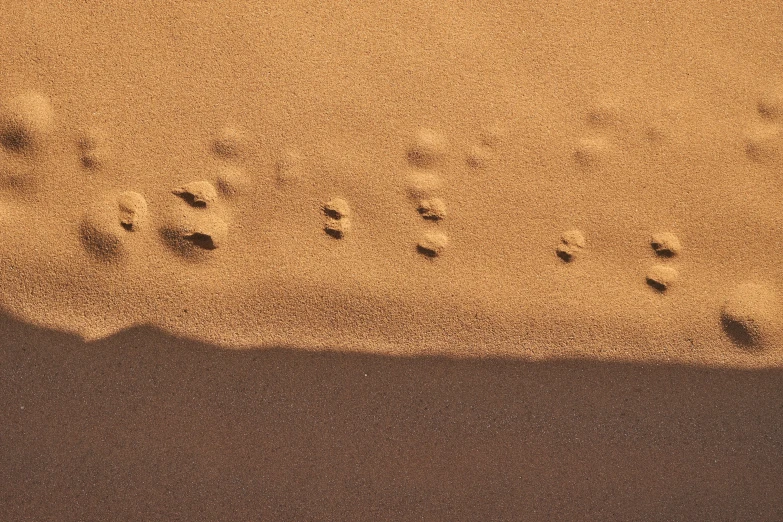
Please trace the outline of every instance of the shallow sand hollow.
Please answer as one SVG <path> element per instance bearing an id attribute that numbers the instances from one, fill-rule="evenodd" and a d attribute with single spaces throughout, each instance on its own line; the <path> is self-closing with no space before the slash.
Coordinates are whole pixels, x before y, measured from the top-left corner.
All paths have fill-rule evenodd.
<path id="1" fill-rule="evenodd" d="M 772 0 L 741 6 L 677 2 L 661 6 L 624 2 L 592 8 L 575 2 L 536 6 L 474 7 L 470 2 L 394 2 L 369 8 L 346 2 L 256 5 L 234 2 L 127 7 L 118 2 L 11 4 L 4 7 L 0 47 L 0 302 L 6 311 L 28 322 L 97 339 L 137 324 L 152 324 L 175 334 L 233 348 L 278 346 L 469 357 L 496 355 L 534 359 L 577 357 L 749 367 L 783 367 L 781 237 L 783 226 L 783 53 L 778 44 L 783 5 Z"/>

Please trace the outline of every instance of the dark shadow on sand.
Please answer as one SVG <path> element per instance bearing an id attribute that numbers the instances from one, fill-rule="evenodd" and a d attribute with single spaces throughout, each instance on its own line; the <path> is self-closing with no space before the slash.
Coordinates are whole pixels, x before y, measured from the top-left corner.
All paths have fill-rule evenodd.
<path id="1" fill-rule="evenodd" d="M 783 520 L 783 372 L 715 370 L 688 367 L 576 362 L 529 363 L 494 360 L 457 361 L 443 358 L 399 359 L 367 355 L 306 353 L 285 349 L 233 352 L 172 338 L 150 329 L 133 329 L 105 341 L 87 344 L 68 336 L 32 327 L 1 316 L 0 325 L 0 519 L 4 521 L 399 520 L 645 520 Z"/>

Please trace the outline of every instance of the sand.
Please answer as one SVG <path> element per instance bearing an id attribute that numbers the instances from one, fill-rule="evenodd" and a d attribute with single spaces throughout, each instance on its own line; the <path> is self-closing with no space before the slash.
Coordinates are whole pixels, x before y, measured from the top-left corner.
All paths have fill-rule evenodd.
<path id="1" fill-rule="evenodd" d="M 401 355 L 500 356 L 533 360 L 567 358 L 682 363 L 738 367 L 783 367 L 777 300 L 783 281 L 780 239 L 783 153 L 783 54 L 774 35 L 782 16 L 779 3 L 769 0 L 748 7 L 675 2 L 664 7 L 639 3 L 478 6 L 461 2 L 420 3 L 397 0 L 384 6 L 314 5 L 173 2 L 120 8 L 120 3 L 11 4 L 4 9 L 0 88 L 0 304 L 7 313 L 28 322 L 97 341 L 139 324 L 226 348 L 292 347 Z M 736 323 L 758 332 L 737 343 Z M 735 298 L 749 285 L 760 290 Z"/>
<path id="2" fill-rule="evenodd" d="M 781 370 L 783 366 L 783 46 L 783 4 L 778 0 L 751 2 L 475 2 L 462 0 L 139 2 L 3 2 L 0 31 L 0 405 L 0 520 L 396 520 L 781 520 Z"/>
<path id="3" fill-rule="evenodd" d="M 298 349 L 226 350 L 169 336 L 144 326 L 92 343 L 0 316 L 0 408 L 0 514 L 4 521 L 104 521 L 347 520 L 656 521 L 688 520 L 777 522 L 783 512 L 783 435 L 783 373 L 778 370 L 744 370 L 676 365 L 584 361 L 538 361 L 437 357 L 392 357 L 355 353 L 312 353 Z"/>

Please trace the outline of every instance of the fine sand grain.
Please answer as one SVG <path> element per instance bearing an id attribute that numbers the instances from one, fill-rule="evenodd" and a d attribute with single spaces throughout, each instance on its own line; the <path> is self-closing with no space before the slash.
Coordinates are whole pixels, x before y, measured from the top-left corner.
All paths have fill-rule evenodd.
<path id="1" fill-rule="evenodd" d="M 783 250 L 783 54 L 779 44 L 783 10 L 779 1 L 706 5 L 692 2 L 540 3 L 419 2 L 399 0 L 371 6 L 349 2 L 258 3 L 233 1 L 194 3 L 46 2 L 5 4 L 0 29 L 0 306 L 13 317 L 94 340 L 135 325 L 152 324 L 172 334 L 232 348 L 285 346 L 405 355 L 498 356 L 533 360 L 579 358 L 750 367 L 783 367 L 780 300 Z"/>

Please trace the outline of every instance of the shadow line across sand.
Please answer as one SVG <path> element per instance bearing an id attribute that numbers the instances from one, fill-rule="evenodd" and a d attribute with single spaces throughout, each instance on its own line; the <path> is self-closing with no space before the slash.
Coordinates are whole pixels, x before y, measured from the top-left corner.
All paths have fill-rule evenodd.
<path id="1" fill-rule="evenodd" d="M 3 316 L 0 320 L 0 520 L 188 520 L 782 520 L 783 508 L 783 370 L 748 371 L 573 361 L 536 363 L 501 360 L 402 359 L 358 354 L 316 353 L 279 349 L 233 352 L 170 337 L 148 328 L 137 328 L 89 345 L 74 337 L 36 328 Z"/>

